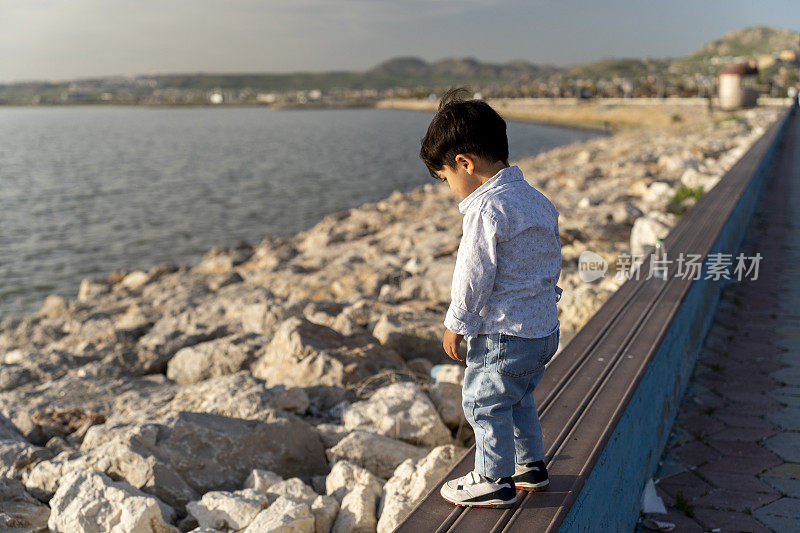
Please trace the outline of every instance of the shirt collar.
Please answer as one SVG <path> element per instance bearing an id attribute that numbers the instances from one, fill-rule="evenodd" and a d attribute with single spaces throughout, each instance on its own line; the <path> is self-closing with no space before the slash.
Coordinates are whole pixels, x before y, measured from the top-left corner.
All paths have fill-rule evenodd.
<path id="1" fill-rule="evenodd" d="M 482 184 L 466 197 L 458 204 L 459 210 L 462 214 L 466 212 L 467 208 L 479 197 L 492 188 L 497 187 L 503 184 L 524 179 L 521 171 L 517 165 L 513 165 L 502 169 L 491 178 Z"/>

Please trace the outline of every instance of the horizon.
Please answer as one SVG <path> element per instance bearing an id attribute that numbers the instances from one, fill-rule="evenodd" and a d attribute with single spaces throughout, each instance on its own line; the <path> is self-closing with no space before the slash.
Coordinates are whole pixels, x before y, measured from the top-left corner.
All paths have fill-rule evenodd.
<path id="1" fill-rule="evenodd" d="M 800 15 L 800 8 L 787 0 L 772 0 L 767 9 L 740 0 L 724 3 L 709 0 L 672 2 L 668 5 L 610 1 L 600 6 L 587 2 L 559 6 L 542 1 L 501 0 L 489 6 L 475 0 L 441 0 L 435 4 L 414 0 L 399 3 L 386 0 L 300 0 L 290 3 L 274 1 L 232 0 L 222 6 L 208 0 L 177 0 L 166 7 L 151 0 L 116 0 L 111 8 L 99 0 L 79 0 L 68 5 L 56 0 L 10 0 L 0 10 L 0 84 L 69 81 L 96 78 L 200 73 L 220 75 L 361 72 L 396 57 L 416 57 L 430 63 L 444 59 L 472 57 L 482 63 L 502 64 L 517 60 L 561 69 L 608 59 L 667 59 L 683 57 L 731 31 L 752 26 L 765 26 L 797 32 L 782 25 Z"/>

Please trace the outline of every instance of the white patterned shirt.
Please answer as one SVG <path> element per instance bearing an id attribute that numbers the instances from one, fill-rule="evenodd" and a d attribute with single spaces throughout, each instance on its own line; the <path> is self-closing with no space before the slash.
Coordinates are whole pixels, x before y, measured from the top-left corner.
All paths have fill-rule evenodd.
<path id="1" fill-rule="evenodd" d="M 503 333 L 528 338 L 544 337 L 555 331 L 560 325 L 556 308 L 563 289 L 557 285 L 561 269 L 561 247 L 558 229 L 558 211 L 549 199 L 525 180 L 519 167 L 515 165 L 504 168 L 458 203 L 459 211 L 464 215 L 462 236 L 458 250 L 451 288 L 451 302 L 443 324 L 453 332 L 473 337 L 479 334 Z"/>

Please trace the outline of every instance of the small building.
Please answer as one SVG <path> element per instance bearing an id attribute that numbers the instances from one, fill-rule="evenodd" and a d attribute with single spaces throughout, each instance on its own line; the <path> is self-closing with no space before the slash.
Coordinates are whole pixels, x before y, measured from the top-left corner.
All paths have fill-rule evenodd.
<path id="1" fill-rule="evenodd" d="M 755 60 L 750 60 L 750 62 L 730 64 L 724 67 L 719 74 L 719 108 L 727 110 L 756 106 L 758 93 L 756 85 L 756 77 L 758 70 Z"/>

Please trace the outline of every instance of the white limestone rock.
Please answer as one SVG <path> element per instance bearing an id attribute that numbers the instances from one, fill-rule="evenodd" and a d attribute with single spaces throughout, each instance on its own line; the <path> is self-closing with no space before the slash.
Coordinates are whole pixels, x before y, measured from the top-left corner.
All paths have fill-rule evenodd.
<path id="1" fill-rule="evenodd" d="M 385 481 L 366 469 L 346 460 L 340 460 L 335 463 L 327 477 L 325 483 L 325 494 L 335 497 L 338 502 L 341 502 L 344 496 L 354 485 L 359 484 L 372 488 L 379 496 L 382 492 Z"/>
<path id="2" fill-rule="evenodd" d="M 19 480 L 0 476 L 0 530 L 9 532 L 30 533 L 46 530 L 51 508 L 43 504 L 27 493 L 24 486 Z"/>
<path id="3" fill-rule="evenodd" d="M 179 349 L 167 364 L 167 377 L 180 384 L 196 383 L 210 378 L 234 373 L 247 368 L 256 359 L 258 351 L 263 345 L 264 337 L 256 335 L 240 335 L 236 334 L 200 343 Z"/>
<path id="4" fill-rule="evenodd" d="M 156 498 L 137 489 L 124 481 L 116 482 L 104 474 L 90 469 L 81 469 L 70 472 L 61 479 L 58 489 L 50 501 L 51 513 L 48 522 L 49 529 L 54 533 L 99 533 L 103 531 L 123 531 L 131 533 L 179 533 L 179 530 L 169 523 L 174 519 L 174 510 Z"/>
<path id="5" fill-rule="evenodd" d="M 249 525 L 240 533 L 315 533 L 315 516 L 311 511 L 311 507 L 305 502 L 282 496 L 259 513 Z"/>
<path id="6" fill-rule="evenodd" d="M 270 502 L 274 502 L 281 497 L 285 497 L 305 502 L 310 505 L 318 496 L 315 490 L 298 478 L 294 477 L 279 482 L 269 487 L 266 492 Z"/>
<path id="7" fill-rule="evenodd" d="M 265 380 L 268 385 L 283 384 L 289 386 L 331 385 L 341 387 L 355 383 L 373 375 L 383 368 L 402 368 L 405 362 L 393 349 L 382 346 L 374 337 L 368 334 L 345 336 L 329 327 L 311 322 L 304 317 L 293 316 L 280 323 L 264 353 L 251 367 L 254 376 Z"/>
<path id="8" fill-rule="evenodd" d="M 440 364 L 434 366 L 431 371 L 434 382 L 447 382 L 454 383 L 462 387 L 464 377 L 465 365 L 449 364 Z"/>
<path id="9" fill-rule="evenodd" d="M 681 175 L 681 183 L 687 187 L 694 188 L 700 186 L 705 191 L 712 189 L 717 184 L 721 178 L 721 175 L 702 173 L 692 169 L 688 169 Z"/>
<path id="10" fill-rule="evenodd" d="M 340 508 L 340 504 L 335 497 L 324 495 L 320 495 L 311 503 L 311 511 L 315 518 L 315 533 L 330 533 Z"/>
<path id="11" fill-rule="evenodd" d="M 380 478 L 386 479 L 391 476 L 395 468 L 407 458 L 419 459 L 427 455 L 427 450 L 401 441 L 366 431 L 357 430 L 352 432 L 335 446 L 327 450 L 326 454 L 330 463 L 345 459 L 368 470 Z"/>
<path id="12" fill-rule="evenodd" d="M 377 527 L 377 519 L 376 515 L 378 496 L 371 487 L 363 485 L 356 485 L 343 498 L 340 509 L 332 529 L 332 533 L 368 533 L 375 532 Z"/>
<path id="13" fill-rule="evenodd" d="M 437 382 L 430 385 L 429 390 L 429 395 L 440 417 L 446 426 L 451 429 L 455 429 L 466 422 L 463 410 L 462 401 L 462 386 L 449 382 Z"/>
<path id="14" fill-rule="evenodd" d="M 390 532 L 404 519 L 417 503 L 463 456 L 467 450 L 450 445 L 436 447 L 424 458 L 418 461 L 410 459 L 403 462 L 395 471 L 393 475 L 385 484 L 378 510 L 379 521 L 377 528 L 378 533 Z"/>
<path id="15" fill-rule="evenodd" d="M 257 469 L 253 469 L 245 481 L 244 488 L 251 488 L 263 492 L 267 492 L 267 489 L 284 480 L 281 476 L 269 470 Z"/>
<path id="16" fill-rule="evenodd" d="M 630 249 L 633 256 L 650 253 L 658 237 L 665 238 L 676 221 L 675 215 L 667 213 L 662 213 L 658 211 L 650 211 L 645 216 L 637 218 L 631 231 L 630 240 Z"/>
<path id="17" fill-rule="evenodd" d="M 268 506 L 268 498 L 266 493 L 256 490 L 247 488 L 239 491 L 212 491 L 204 494 L 199 501 L 193 501 L 186 505 L 186 509 L 196 520 L 200 527 L 214 528 L 220 530 L 233 529 L 237 530 L 246 527 L 260 511 Z"/>
<path id="18" fill-rule="evenodd" d="M 396 382 L 379 389 L 367 400 L 354 403 L 344 411 L 342 419 L 345 426 L 350 431 L 360 429 L 369 431 L 417 445 L 429 447 L 452 443 L 451 434 L 440 418 L 438 412 L 425 393 L 413 382 Z"/>

